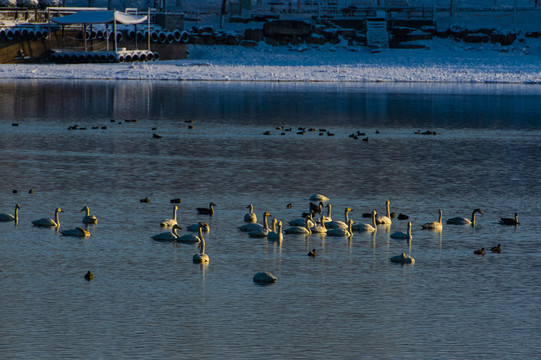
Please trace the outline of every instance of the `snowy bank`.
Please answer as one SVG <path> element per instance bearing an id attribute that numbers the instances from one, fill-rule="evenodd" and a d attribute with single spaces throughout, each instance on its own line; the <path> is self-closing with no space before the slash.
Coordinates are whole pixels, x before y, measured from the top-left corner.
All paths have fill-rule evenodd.
<path id="1" fill-rule="evenodd" d="M 272 47 L 262 43 L 253 49 L 236 46 L 188 46 L 189 57 L 185 60 L 124 64 L 6 64 L 0 65 L 0 78 L 55 79 L 105 79 L 110 80 L 131 79 L 154 80 L 217 81 L 285 81 L 344 82 L 465 82 L 488 83 L 541 83 L 541 48 L 537 39 L 530 39 L 531 43 L 505 49 L 499 46 L 461 43 L 446 39 L 431 40 L 427 50 L 389 50 L 373 53 L 367 47 L 325 46 Z"/>
<path id="2" fill-rule="evenodd" d="M 188 58 L 183 60 L 122 64 L 0 64 L 0 78 L 53 79 L 96 79 L 119 80 L 123 79 L 205 81 L 362 82 L 434 82 L 473 83 L 508 83 L 541 84 L 541 38 L 529 37 L 525 33 L 538 30 L 539 11 L 527 11 L 519 14 L 515 20 L 511 13 L 500 13 L 490 16 L 485 13 L 462 13 L 452 18 L 448 17 L 439 18 L 437 23 L 440 30 L 453 26 L 468 29 L 491 27 L 496 29 L 516 30 L 518 38 L 510 46 L 488 43 L 471 44 L 449 38 L 436 38 L 417 42 L 427 49 L 390 49 L 375 53 L 365 46 L 352 45 L 344 40 L 338 44 L 271 46 L 262 41 L 254 47 L 219 45 L 188 45 Z M 223 31 L 235 31 L 251 25 L 228 23 Z M 217 17 L 204 20 L 200 26 L 210 25 L 217 28 Z"/>

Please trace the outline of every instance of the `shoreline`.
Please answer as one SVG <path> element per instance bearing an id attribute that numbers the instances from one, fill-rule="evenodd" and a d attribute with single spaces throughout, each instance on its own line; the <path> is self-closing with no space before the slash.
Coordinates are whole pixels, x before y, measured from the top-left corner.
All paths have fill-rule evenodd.
<path id="1" fill-rule="evenodd" d="M 443 39 L 427 41 L 428 50 L 402 49 L 388 49 L 374 53 L 365 47 L 349 47 L 343 44 L 332 46 L 270 46 L 262 43 L 255 47 L 189 45 L 190 54 L 188 59 L 135 63 L 105 64 L 0 64 L 0 79 L 101 80 L 109 81 L 122 80 L 156 80 L 190 82 L 204 82 L 335 83 L 401 83 L 512 84 L 541 85 L 541 40 L 510 48 L 482 45 L 475 46 Z"/>
<path id="2" fill-rule="evenodd" d="M 62 81 L 67 80 L 82 81 L 147 81 L 168 82 L 207 83 L 213 82 L 220 83 L 273 83 L 310 84 L 308 83 L 321 84 L 386 84 L 433 84 L 466 85 L 520 85 L 531 86 L 540 85 L 541 82 L 503 82 L 481 81 L 477 82 L 473 81 L 416 81 L 394 80 L 347 80 L 343 81 L 335 80 L 224 80 L 202 79 L 170 79 L 122 78 L 83 78 L 49 77 L 44 78 L 34 77 L 0 77 L 0 81 L 7 80 L 41 80 Z"/>
<path id="3" fill-rule="evenodd" d="M 307 83 L 407 83 L 430 84 L 482 84 L 541 85 L 541 35 L 538 29 L 538 20 L 541 10 L 518 11 L 516 15 L 503 9 L 499 12 L 489 11 L 461 11 L 451 17 L 438 12 L 436 19 L 439 31 L 452 28 L 465 29 L 474 34 L 481 29 L 494 31 L 498 34 L 508 31 L 516 35 L 511 43 L 492 41 L 473 43 L 464 41 L 463 37 L 441 36 L 428 39 L 407 41 L 414 48 L 372 49 L 339 36 L 336 43 L 330 42 L 320 45 L 306 43 L 273 46 L 265 41 L 251 40 L 249 45 L 196 45 L 195 41 L 187 44 L 187 58 L 176 60 L 162 60 L 155 62 L 64 64 L 41 63 L 13 64 L 0 64 L 0 79 L 85 80 L 97 81 L 148 80 L 191 82 Z M 264 26 L 262 22 L 246 23 L 227 22 L 217 32 L 224 34 L 234 34 Z M 215 12 L 200 16 L 202 20 L 194 25 L 202 28 L 219 29 L 219 18 Z M 280 14 L 283 19 L 308 19 L 297 14 Z M 533 31 L 538 36 L 530 36 Z M 185 28 L 191 26 L 187 21 Z"/>

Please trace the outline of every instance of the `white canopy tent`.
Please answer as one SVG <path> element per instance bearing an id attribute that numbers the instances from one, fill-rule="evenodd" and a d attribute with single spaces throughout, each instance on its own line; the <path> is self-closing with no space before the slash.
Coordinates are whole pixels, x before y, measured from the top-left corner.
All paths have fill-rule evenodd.
<path id="1" fill-rule="evenodd" d="M 67 25 L 84 24 L 88 25 L 93 24 L 109 24 L 114 22 L 123 24 L 132 25 L 143 23 L 147 20 L 147 16 L 137 16 L 112 10 L 110 11 L 83 11 L 61 17 L 54 17 L 50 20 L 61 25 Z"/>
<path id="2" fill-rule="evenodd" d="M 138 16 L 112 10 L 110 11 L 83 11 L 61 17 L 54 17 L 49 20 L 62 26 L 62 30 L 67 25 L 82 25 L 85 32 L 86 30 L 86 26 L 90 25 L 91 26 L 95 24 L 104 24 L 107 26 L 113 23 L 114 43 L 114 51 L 117 51 L 117 33 L 116 24 L 118 23 L 128 25 L 135 25 L 140 24 L 148 20 L 148 26 L 150 31 L 150 16 Z M 148 48 L 150 51 L 150 34 L 148 35 Z M 86 36 L 85 38 L 85 51 L 86 49 Z M 109 42 L 107 42 L 108 47 Z"/>

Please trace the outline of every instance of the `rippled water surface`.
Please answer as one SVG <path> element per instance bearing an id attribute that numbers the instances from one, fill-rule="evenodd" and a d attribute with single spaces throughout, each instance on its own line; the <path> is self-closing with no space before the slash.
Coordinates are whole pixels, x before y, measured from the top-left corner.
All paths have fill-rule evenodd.
<path id="1" fill-rule="evenodd" d="M 0 212 L 13 213 L 16 202 L 20 204 L 19 224 L 0 223 L 0 357 L 12 359 L 45 358 L 131 359 L 196 358 L 356 358 L 425 358 L 436 359 L 483 358 L 537 358 L 541 340 L 540 211 L 541 88 L 534 86 L 391 84 L 249 84 L 229 83 L 31 81 L 0 81 L 2 116 L 0 120 Z M 355 222 L 370 222 L 361 215 L 374 209 L 384 215 L 386 199 L 391 201 L 391 212 L 408 214 L 413 225 L 412 244 L 389 237 L 393 231 L 406 231 L 407 222 L 395 219 L 390 229 L 380 227 L 375 236 L 357 233 L 351 238 L 285 235 L 282 245 L 250 237 L 238 230 L 250 202 L 261 220 L 264 210 L 285 223 L 308 209 L 308 197 L 316 192 L 329 196 L 333 219 L 342 219 L 346 206 Z M 159 221 L 172 215 L 173 198 L 182 198 L 178 215 L 181 227 L 206 220 L 212 231 L 205 237 L 209 266 L 192 264 L 198 245 L 157 242 L 149 237 L 162 231 Z M 54 230 L 32 227 L 32 220 L 53 216 L 55 208 L 62 207 L 60 230 L 81 226 L 84 205 L 100 219 L 87 239 L 64 237 Z M 475 227 L 444 225 L 441 234 L 420 229 L 422 223 L 437 220 L 441 208 L 445 219 L 456 216 L 470 217 L 474 208 L 484 209 Z M 270 286 L 255 285 L 251 279 L 257 271 L 271 271 L 279 280 Z M 389 257 L 405 252 L 416 258 L 414 266 L 390 264 Z M 500 244 L 502 254 L 473 255 L 473 250 Z M 214 217 L 198 215 L 196 209 L 212 202 L 217 205 Z M 517 212 L 519 227 L 498 225 L 499 217 L 511 217 Z M 96 277 L 89 283 L 82 278 L 89 269 Z M 438 135 L 416 135 L 416 131 L 436 130 Z M 317 249 L 317 258 L 305 256 L 310 249 Z M 307 129 L 305 135 L 296 134 L 301 126 Z M 362 132 L 357 141 L 348 135 Z M 148 196 L 149 204 L 138 201 Z"/>

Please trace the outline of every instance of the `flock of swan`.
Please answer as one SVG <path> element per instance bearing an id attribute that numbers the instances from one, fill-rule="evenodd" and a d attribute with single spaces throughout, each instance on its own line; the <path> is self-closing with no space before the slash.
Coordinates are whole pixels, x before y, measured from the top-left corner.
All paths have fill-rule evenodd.
<path id="1" fill-rule="evenodd" d="M 266 238 L 271 241 L 282 242 L 284 234 L 300 234 L 308 236 L 312 234 L 323 234 L 327 236 L 352 237 L 355 232 L 368 233 L 376 233 L 379 227 L 390 227 L 395 216 L 390 211 L 390 201 L 386 201 L 386 211 L 384 215 L 378 217 L 375 210 L 366 215 L 372 220 L 368 223 L 361 223 L 355 224 L 354 220 L 349 218 L 349 213 L 353 210 L 347 206 L 344 210 L 344 221 L 332 219 L 332 206 L 326 196 L 319 194 L 315 194 L 310 197 L 310 209 L 299 218 L 293 219 L 287 222 L 289 226 L 282 230 L 283 222 L 273 217 L 271 227 L 269 223 L 270 213 L 265 211 L 262 218 L 262 224 L 258 223 L 253 204 L 248 205 L 248 213 L 243 217 L 246 224 L 239 226 L 239 230 L 247 233 L 249 237 Z M 482 209 L 474 209 L 470 219 L 463 217 L 455 217 L 447 219 L 446 223 L 452 225 L 464 225 L 475 226 L 476 214 L 484 215 Z M 421 224 L 421 229 L 441 232 L 443 228 L 443 210 L 439 210 L 438 220 Z M 394 239 L 402 239 L 412 242 L 412 222 L 408 220 L 406 232 L 394 232 L 389 236 Z M 390 258 L 390 262 L 407 263 L 412 263 L 416 261 L 410 256 L 404 253 Z M 501 218 L 498 224 L 519 226 L 518 217 L 516 213 L 514 218 Z M 501 245 L 492 248 L 493 252 L 501 252 Z M 485 249 L 474 251 L 475 254 L 484 254 Z M 307 255 L 312 256 L 317 256 L 315 249 Z M 408 219 L 406 215 L 400 214 L 399 219 Z M 317 220 L 315 214 L 320 214 Z M 322 211 L 327 208 L 326 214 Z"/>
<path id="2" fill-rule="evenodd" d="M 59 214 L 64 211 L 60 208 L 56 208 L 53 218 L 49 218 L 45 217 L 32 221 L 32 224 L 37 227 L 58 228 L 60 227 Z M 76 228 L 65 230 L 60 230 L 60 233 L 65 236 L 87 237 L 90 236 L 90 232 L 82 227 L 74 227 Z M 12 221 L 18 224 L 19 218 L 19 209 L 21 208 L 19 204 L 16 204 L 15 208 L 14 215 L 4 213 L 0 214 L 0 222 L 10 222 Z M 97 224 L 98 221 L 95 215 L 90 215 L 90 209 L 86 206 L 80 211 L 85 211 L 85 215 L 82 220 L 82 223 L 87 225 L 90 224 Z"/>
<path id="3" fill-rule="evenodd" d="M 390 201 L 386 201 L 386 214 L 378 217 L 376 210 L 364 215 L 370 217 L 371 222 L 355 224 L 354 220 L 349 218 L 349 213 L 353 210 L 347 206 L 344 210 L 344 220 L 337 220 L 332 218 L 332 206 L 326 196 L 319 194 L 314 194 L 310 198 L 310 209 L 300 217 L 287 222 L 288 226 L 284 228 L 284 222 L 276 218 L 272 218 L 272 225 L 269 225 L 270 212 L 264 211 L 262 218 L 262 223 L 258 223 L 258 218 L 254 211 L 253 203 L 247 206 L 248 210 L 243 219 L 245 223 L 237 228 L 242 232 L 246 232 L 250 238 L 266 238 L 270 241 L 281 243 L 285 235 L 292 234 L 301 234 L 307 236 L 314 234 L 320 234 L 328 236 L 351 238 L 355 232 L 376 234 L 378 227 L 390 227 L 394 214 L 390 212 Z M 160 221 L 160 226 L 169 230 L 150 237 L 157 241 L 167 241 L 185 243 L 199 243 L 199 252 L 193 256 L 193 263 L 209 263 L 209 258 L 205 251 L 205 240 L 203 234 L 210 232 L 210 226 L 205 221 L 189 225 L 185 228 L 189 233 L 182 235 L 177 232 L 181 229 L 177 220 L 178 205 L 174 205 L 172 217 Z M 53 218 L 42 218 L 32 221 L 33 225 L 37 227 L 60 228 L 59 214 L 64 211 L 57 207 Z M 475 226 L 477 213 L 483 215 L 482 209 L 474 209 L 470 219 L 462 217 L 455 217 L 447 219 L 446 223 L 452 225 L 464 225 Z M 443 228 L 443 210 L 439 210 L 439 220 L 422 224 L 420 229 L 441 232 Z M 90 232 L 84 228 L 79 226 L 72 229 L 59 231 L 63 236 L 90 237 Z M 407 232 L 393 232 L 390 237 L 396 239 L 404 239 L 411 243 L 412 237 L 412 224 L 410 220 L 407 225 Z M 0 222 L 12 222 L 18 223 L 20 204 L 15 204 L 14 215 L 0 213 Z M 96 216 L 90 214 L 90 207 L 86 206 L 82 209 L 85 213 L 81 222 L 86 225 L 97 224 L 98 220 Z M 392 257 L 389 261 L 403 263 L 414 263 L 414 259 L 410 256 L 403 253 Z M 197 208 L 197 213 L 213 217 L 215 204 L 211 202 L 208 208 Z M 515 212 L 514 218 L 501 218 L 499 224 L 519 226 L 518 216 Z M 485 248 L 473 251 L 478 255 L 485 255 Z M 501 244 L 490 249 L 494 252 L 501 252 Z M 315 249 L 306 255 L 317 256 Z M 400 214 L 399 219 L 408 219 L 406 215 Z"/>
<path id="4" fill-rule="evenodd" d="M 173 211 L 173 218 L 169 219 L 165 219 L 160 222 L 161 227 L 171 227 L 171 231 L 164 232 L 152 236 L 153 239 L 160 241 L 173 241 L 189 243 L 199 243 L 199 252 L 193 256 L 193 263 L 209 263 L 209 258 L 205 251 L 205 241 L 203 236 L 203 232 L 209 232 L 210 228 L 208 224 L 204 222 L 193 224 L 187 227 L 188 231 L 194 231 L 199 232 L 199 235 L 192 234 L 188 234 L 180 236 L 176 231 L 181 228 L 177 223 L 177 216 L 178 206 L 175 205 Z M 60 229 L 59 214 L 64 211 L 60 208 L 56 208 L 54 216 L 51 218 L 45 217 L 32 221 L 32 224 L 37 227 Z M 90 232 L 86 229 L 79 226 L 74 228 L 65 230 L 58 230 L 63 236 L 84 237 L 90 237 Z M 14 214 L 0 213 L 0 222 L 13 222 L 18 225 L 19 219 L 19 213 L 20 205 L 16 203 Z M 98 219 L 95 215 L 91 215 L 89 207 L 85 206 L 82 210 L 85 214 L 82 219 L 82 223 L 86 225 L 98 224 Z M 214 215 L 214 205 L 212 202 L 208 208 L 197 208 L 200 214 Z M 93 274 L 89 272 L 84 276 L 88 281 Z"/>

